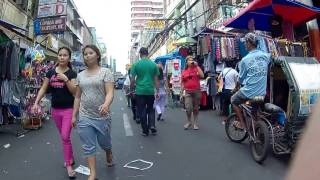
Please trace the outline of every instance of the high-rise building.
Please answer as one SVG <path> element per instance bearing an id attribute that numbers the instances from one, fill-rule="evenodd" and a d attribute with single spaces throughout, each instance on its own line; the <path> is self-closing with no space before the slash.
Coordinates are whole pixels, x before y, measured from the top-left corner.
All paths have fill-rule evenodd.
<path id="1" fill-rule="evenodd" d="M 131 0 L 131 45 L 129 55 L 130 61 L 131 63 L 135 61 L 137 57 L 136 53 L 138 49 L 139 41 L 139 35 L 146 25 L 149 20 L 160 19 L 158 18 L 163 18 L 164 9 L 163 4 L 163 0 Z"/>
<path id="2" fill-rule="evenodd" d="M 137 37 L 140 31 L 144 29 L 145 26 L 147 21 L 149 20 L 161 18 L 163 17 L 163 0 L 132 0 L 131 3 L 131 36 L 133 39 Z"/>

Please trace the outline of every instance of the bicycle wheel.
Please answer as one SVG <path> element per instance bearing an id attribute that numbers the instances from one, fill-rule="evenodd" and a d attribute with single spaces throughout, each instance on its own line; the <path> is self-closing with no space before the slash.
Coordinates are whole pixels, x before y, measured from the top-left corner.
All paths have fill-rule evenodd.
<path id="1" fill-rule="evenodd" d="M 250 145 L 251 153 L 253 158 L 256 162 L 261 163 L 265 160 L 267 156 L 269 151 L 270 143 L 269 132 L 267 124 L 264 121 L 258 120 L 256 123 L 255 127 L 256 139 L 250 141 Z"/>
<path id="2" fill-rule="evenodd" d="M 239 121 L 237 119 L 236 114 L 231 114 L 226 121 L 225 126 L 225 130 L 228 138 L 233 142 L 240 143 L 244 141 L 248 136 L 247 132 L 243 130 L 236 127 L 235 124 L 235 122 Z"/>

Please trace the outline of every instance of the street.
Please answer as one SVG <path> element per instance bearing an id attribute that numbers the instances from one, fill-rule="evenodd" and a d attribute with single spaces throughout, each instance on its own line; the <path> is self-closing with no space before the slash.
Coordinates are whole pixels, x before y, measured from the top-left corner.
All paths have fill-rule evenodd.
<path id="1" fill-rule="evenodd" d="M 266 161 L 261 165 L 258 164 L 252 159 L 247 141 L 242 144 L 235 144 L 228 140 L 225 134 L 224 127 L 221 122 L 222 118 L 218 116 L 216 111 L 201 111 L 199 119 L 200 131 L 182 129 L 186 115 L 180 108 L 172 109 L 168 107 L 164 122 L 157 122 L 158 135 L 154 136 L 144 137 L 140 135 L 140 126 L 133 121 L 131 111 L 126 105 L 126 101 L 122 91 L 117 89 L 111 110 L 112 112 L 112 136 L 113 150 L 115 166 L 108 169 L 105 164 L 105 155 L 100 148 L 97 157 L 97 176 L 99 179 L 126 180 L 136 179 L 143 180 L 207 180 L 211 179 L 228 180 L 283 180 L 286 173 L 289 162 L 288 157 L 276 157 L 270 153 Z M 55 126 L 53 121 L 47 121 L 39 131 L 31 131 L 23 137 L 19 138 L 7 133 L 0 131 L 0 180 L 6 180 L 34 179 L 57 180 L 67 179 L 67 173 L 63 166 L 62 146 Z M 82 153 L 81 146 L 77 132 L 74 130 L 72 135 L 74 152 L 76 163 L 75 168 L 81 165 L 87 166 L 85 159 L 82 158 Z M 137 159 L 141 159 L 155 163 L 150 169 L 143 170 L 136 170 L 122 167 L 127 163 Z M 77 179 L 82 180 L 86 179 L 85 175 L 77 174 Z M 10 147 L 4 148 L 5 144 L 10 144 Z"/>

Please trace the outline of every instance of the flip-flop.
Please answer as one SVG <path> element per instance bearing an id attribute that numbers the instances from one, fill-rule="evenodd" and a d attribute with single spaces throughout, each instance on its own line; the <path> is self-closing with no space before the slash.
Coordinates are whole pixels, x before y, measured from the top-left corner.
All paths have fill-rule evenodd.
<path id="1" fill-rule="evenodd" d="M 67 172 L 68 174 L 68 178 L 71 179 L 76 179 L 76 173 L 77 172 L 73 171 L 74 174 L 72 175 L 69 174 L 69 172 Z"/>

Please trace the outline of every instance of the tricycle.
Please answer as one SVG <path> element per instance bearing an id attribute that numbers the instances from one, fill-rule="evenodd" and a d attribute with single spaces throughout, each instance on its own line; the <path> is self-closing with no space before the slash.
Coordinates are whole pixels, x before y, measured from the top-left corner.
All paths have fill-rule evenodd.
<path id="1" fill-rule="evenodd" d="M 247 125 L 246 130 L 238 129 L 236 125 L 237 119 L 235 114 L 231 114 L 227 119 L 225 127 L 226 133 L 229 139 L 234 142 L 240 143 L 249 137 L 252 157 L 257 163 L 262 163 L 266 158 L 271 148 L 273 153 L 278 155 L 285 154 L 290 154 L 294 149 L 297 142 L 303 131 L 305 123 L 311 112 L 313 106 L 320 95 L 320 65 L 315 58 L 293 57 L 282 57 L 273 58 L 269 71 L 267 94 L 263 101 L 251 101 L 241 106 Z"/>

